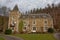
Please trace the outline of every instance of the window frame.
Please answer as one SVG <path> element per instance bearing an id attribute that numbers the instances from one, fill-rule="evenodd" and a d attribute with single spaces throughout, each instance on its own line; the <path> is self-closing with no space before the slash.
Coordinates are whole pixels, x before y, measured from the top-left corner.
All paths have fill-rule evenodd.
<path id="1" fill-rule="evenodd" d="M 36 27 L 31 28 L 34 30 L 36 30 Z"/>

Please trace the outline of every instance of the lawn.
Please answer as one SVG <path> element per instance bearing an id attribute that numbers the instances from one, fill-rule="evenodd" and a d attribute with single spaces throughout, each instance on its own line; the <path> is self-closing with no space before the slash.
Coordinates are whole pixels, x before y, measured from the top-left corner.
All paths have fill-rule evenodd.
<path id="1" fill-rule="evenodd" d="M 4 38 L 2 37 L 0 37 L 0 40 L 4 40 Z"/>
<path id="2" fill-rule="evenodd" d="M 56 40 L 53 36 L 53 34 L 15 34 L 14 36 L 22 38 L 25 40 Z"/>

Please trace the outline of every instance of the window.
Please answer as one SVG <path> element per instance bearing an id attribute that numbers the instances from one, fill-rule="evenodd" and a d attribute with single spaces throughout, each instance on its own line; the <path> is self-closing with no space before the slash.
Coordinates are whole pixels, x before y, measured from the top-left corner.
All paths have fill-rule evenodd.
<path id="1" fill-rule="evenodd" d="M 14 30 L 14 27 L 11 27 L 12 30 Z"/>
<path id="2" fill-rule="evenodd" d="M 48 29 L 48 25 L 45 25 L 44 28 L 46 31 Z"/>
<path id="3" fill-rule="evenodd" d="M 26 30 L 26 27 L 23 28 Z"/>
<path id="4" fill-rule="evenodd" d="M 44 21 L 44 24 L 45 28 L 47 24 L 48 26 L 48 22 L 46 18 Z"/>
<path id="5" fill-rule="evenodd" d="M 33 24 L 36 24 L 35 20 L 34 19 Z"/>
<path id="6" fill-rule="evenodd" d="M 48 27 L 45 27 L 45 30 L 48 30 Z"/>
<path id="7" fill-rule="evenodd" d="M 19 12 L 20 11 L 16 12 L 19 13 Z"/>
<path id="8" fill-rule="evenodd" d="M 36 27 L 33 27 L 33 30 L 36 30 Z"/>
<path id="9" fill-rule="evenodd" d="M 47 23 L 47 21 L 44 22 Z"/>
<path id="10" fill-rule="evenodd" d="M 32 23 L 35 24 L 35 21 Z"/>
<path id="11" fill-rule="evenodd" d="M 35 16 L 32 17 L 35 18 Z"/>
<path id="12" fill-rule="evenodd" d="M 24 24 L 25 28 L 27 25 L 27 23 L 25 21 Z"/>

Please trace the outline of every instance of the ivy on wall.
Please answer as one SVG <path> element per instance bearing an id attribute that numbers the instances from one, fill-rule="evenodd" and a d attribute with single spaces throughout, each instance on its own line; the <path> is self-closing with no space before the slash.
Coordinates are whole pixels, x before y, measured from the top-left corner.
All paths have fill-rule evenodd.
<path id="1" fill-rule="evenodd" d="M 23 21 L 21 20 L 19 23 L 19 32 L 22 32 L 23 25 Z"/>

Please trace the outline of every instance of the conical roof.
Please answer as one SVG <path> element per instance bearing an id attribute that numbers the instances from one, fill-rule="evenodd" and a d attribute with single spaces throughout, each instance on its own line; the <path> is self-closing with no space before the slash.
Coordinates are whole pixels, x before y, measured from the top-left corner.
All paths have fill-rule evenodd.
<path id="1" fill-rule="evenodd" d="M 19 11 L 18 6 L 19 5 L 14 5 L 16 6 L 12 9 L 15 10 Z"/>

